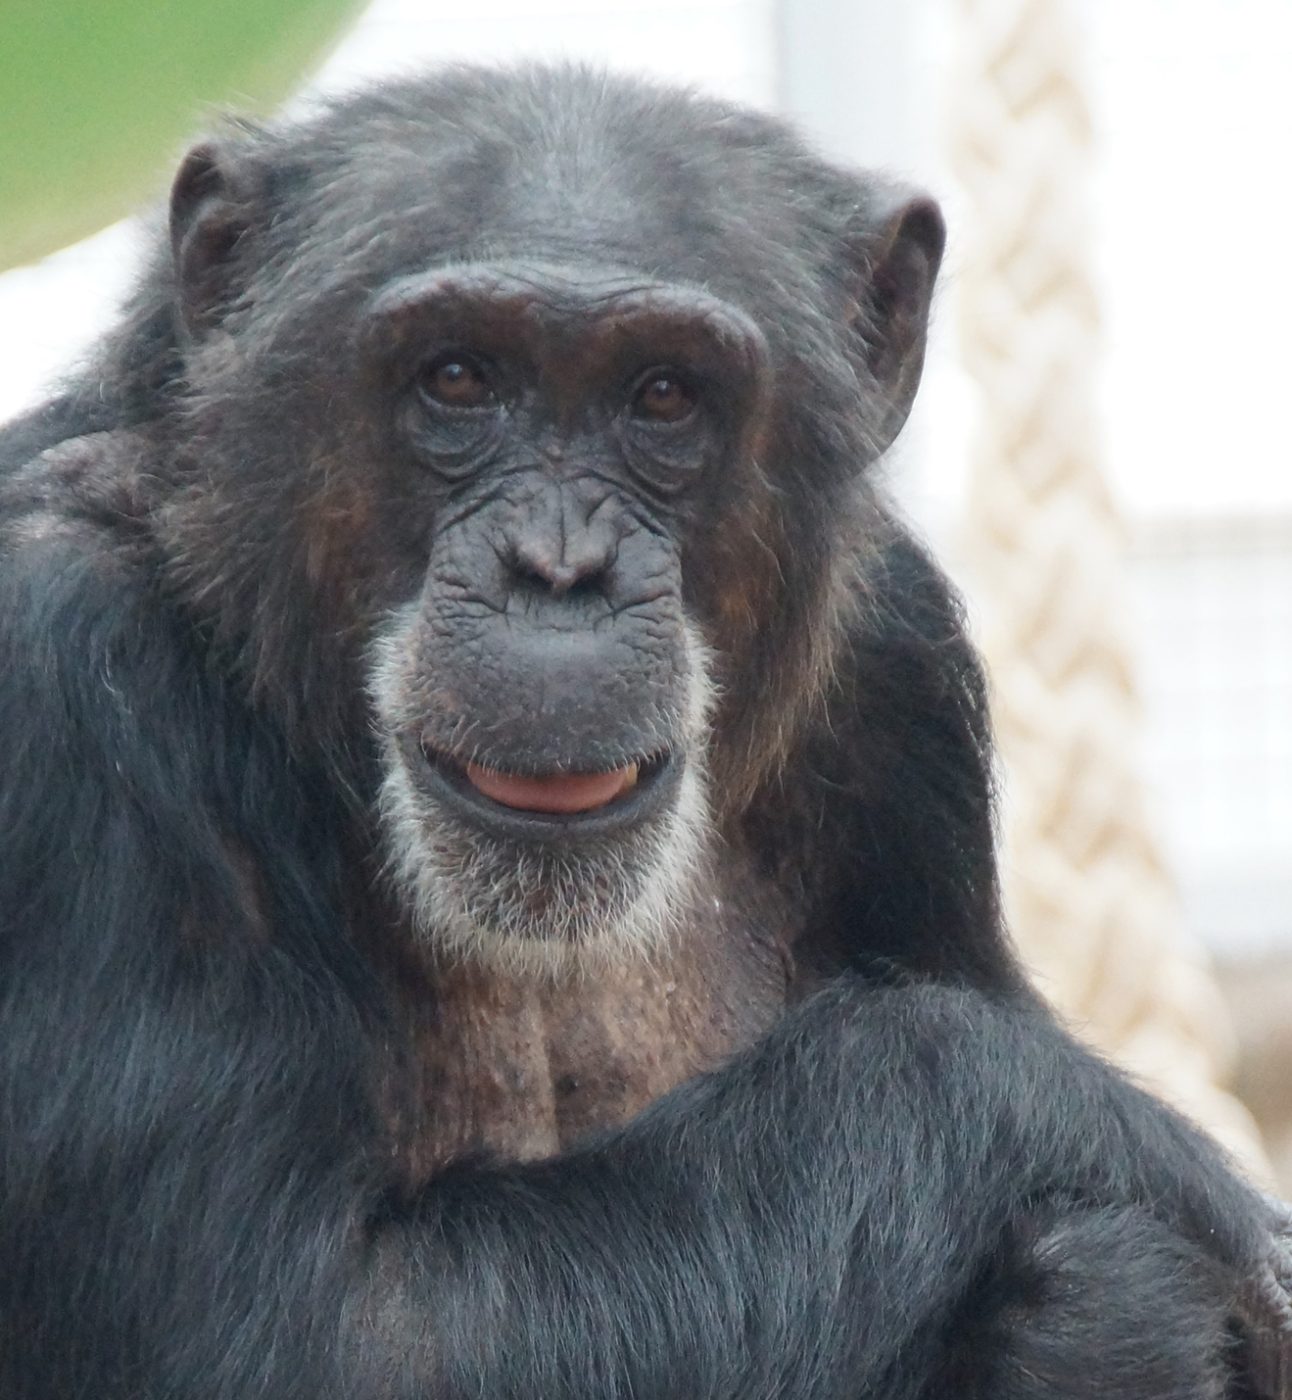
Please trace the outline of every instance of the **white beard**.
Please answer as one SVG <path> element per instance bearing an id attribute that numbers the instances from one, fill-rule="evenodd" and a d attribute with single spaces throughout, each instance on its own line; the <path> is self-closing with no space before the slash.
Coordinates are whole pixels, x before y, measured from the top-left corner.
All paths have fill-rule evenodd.
<path id="1" fill-rule="evenodd" d="M 637 827 L 555 850 L 495 837 L 462 821 L 412 782 L 397 740 L 399 703 L 410 646 L 406 643 L 417 611 L 415 605 L 400 611 L 375 648 L 371 692 L 382 732 L 384 771 L 380 802 L 389 873 L 423 936 L 446 955 L 516 974 L 558 976 L 646 959 L 665 946 L 691 902 L 711 830 L 703 754 L 713 696 L 709 655 L 694 628 L 687 626 L 685 702 L 673 761 L 685 761 L 672 804 Z"/>

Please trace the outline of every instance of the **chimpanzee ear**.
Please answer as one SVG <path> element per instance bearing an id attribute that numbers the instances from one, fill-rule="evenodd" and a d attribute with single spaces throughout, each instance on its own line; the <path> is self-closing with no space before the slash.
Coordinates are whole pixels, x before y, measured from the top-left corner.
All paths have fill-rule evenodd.
<path id="1" fill-rule="evenodd" d="M 206 142 L 191 149 L 182 162 L 170 194 L 170 233 L 182 312 L 189 329 L 196 334 L 209 322 L 216 308 L 235 290 L 233 255 L 236 245 L 255 221 L 262 208 L 266 182 L 262 166 L 250 156 Z"/>
<path id="2" fill-rule="evenodd" d="M 880 451 L 889 446 L 908 416 L 922 372 L 932 291 L 945 244 L 946 228 L 939 206 L 930 196 L 895 184 L 869 184 L 865 208 L 854 220 L 851 233 L 854 275 L 852 322 L 863 362 L 883 398 L 883 409 L 875 430 Z"/>

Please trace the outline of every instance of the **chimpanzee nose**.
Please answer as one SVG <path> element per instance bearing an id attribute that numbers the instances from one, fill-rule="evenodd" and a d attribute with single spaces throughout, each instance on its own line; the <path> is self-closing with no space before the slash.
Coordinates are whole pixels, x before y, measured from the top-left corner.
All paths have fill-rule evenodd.
<path id="1" fill-rule="evenodd" d="M 586 522 L 571 520 L 569 511 L 561 511 L 545 517 L 532 517 L 516 524 L 508 534 L 508 560 L 515 583 L 560 595 L 604 590 L 616 551 L 617 539 L 608 522 L 595 518 Z"/>

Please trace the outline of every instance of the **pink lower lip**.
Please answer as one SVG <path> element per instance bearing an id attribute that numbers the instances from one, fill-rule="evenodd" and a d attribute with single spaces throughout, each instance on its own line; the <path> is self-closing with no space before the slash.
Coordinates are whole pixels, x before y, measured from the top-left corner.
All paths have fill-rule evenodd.
<path id="1" fill-rule="evenodd" d="M 559 774 L 537 777 L 505 773 L 468 762 L 465 769 L 467 779 L 482 795 L 501 805 L 518 810 L 561 815 L 582 813 L 604 807 L 632 788 L 638 777 L 639 765 L 635 762 L 610 772 L 587 774 Z"/>

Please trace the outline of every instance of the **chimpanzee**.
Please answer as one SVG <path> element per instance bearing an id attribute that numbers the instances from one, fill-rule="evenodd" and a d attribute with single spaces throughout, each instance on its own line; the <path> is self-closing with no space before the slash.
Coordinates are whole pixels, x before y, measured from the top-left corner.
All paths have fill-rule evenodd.
<path id="1" fill-rule="evenodd" d="M 407 79 L 265 129 L 241 124 L 187 155 L 173 187 L 169 228 L 119 325 L 56 398 L 6 430 L 0 470 L 0 1392 L 9 1399 L 880 1400 L 989 1397 L 1190 1400 L 1278 1390 L 1241 1358 L 1287 1356 L 1285 1221 L 1195 1131 L 1071 1041 L 1027 990 L 1002 930 L 994 870 L 989 739 L 981 676 L 948 584 L 882 500 L 871 468 L 902 425 L 915 390 L 944 225 L 929 199 L 820 161 L 778 122 L 699 97 L 579 70 L 531 68 Z"/>

